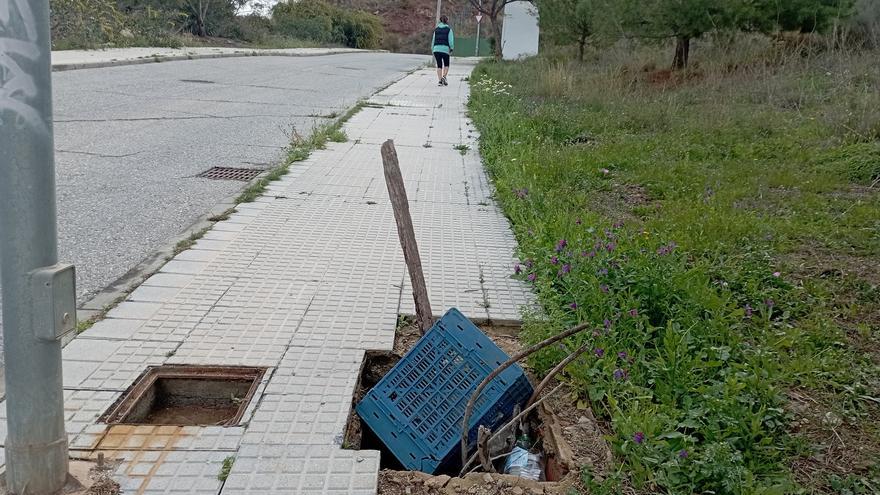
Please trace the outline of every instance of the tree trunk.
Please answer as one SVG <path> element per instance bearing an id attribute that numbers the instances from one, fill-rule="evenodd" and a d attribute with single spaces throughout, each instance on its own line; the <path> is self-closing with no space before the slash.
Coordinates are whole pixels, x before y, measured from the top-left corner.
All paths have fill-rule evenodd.
<path id="1" fill-rule="evenodd" d="M 498 21 L 497 17 L 497 13 L 494 15 L 489 15 L 489 18 L 492 31 L 492 35 L 494 40 L 494 53 L 496 59 L 502 59 L 502 39 L 501 28 Z"/>
<path id="2" fill-rule="evenodd" d="M 579 40 L 578 43 L 578 60 L 582 62 L 584 59 L 586 40 L 587 42 L 587 37 L 582 35 Z"/>
<path id="3" fill-rule="evenodd" d="M 690 45 L 691 38 L 686 36 L 682 36 L 677 38 L 674 61 L 673 62 L 673 70 L 679 70 L 687 68 L 689 59 Z"/>

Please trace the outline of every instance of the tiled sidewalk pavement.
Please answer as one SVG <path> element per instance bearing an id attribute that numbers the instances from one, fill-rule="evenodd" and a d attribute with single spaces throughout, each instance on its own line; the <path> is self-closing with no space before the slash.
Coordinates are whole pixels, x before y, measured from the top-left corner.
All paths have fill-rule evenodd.
<path id="1" fill-rule="evenodd" d="M 407 187 L 432 304 L 438 316 L 454 305 L 475 320 L 519 320 L 520 306 L 530 301 L 529 289 L 511 278 L 515 242 L 507 222 L 491 200 L 491 188 L 475 151 L 476 138 L 464 113 L 471 67 L 456 63 L 450 77 L 451 87 L 437 88 L 432 69 L 416 72 L 381 92 L 345 126 L 349 141 L 316 153 L 276 183 L 257 202 L 240 205 L 229 219 L 220 223 L 190 250 L 180 254 L 107 316 L 64 349 L 67 422 L 73 456 L 94 457 L 100 451 L 123 462 L 114 474 L 128 494 L 179 493 L 202 494 L 375 494 L 379 452 L 342 450 L 340 444 L 365 350 L 391 350 L 398 313 L 413 313 L 410 289 L 383 176 L 379 146 L 387 137 L 395 139 Z M 95 422 L 147 366 L 166 363 L 264 366 L 269 369 L 238 427 L 108 426 Z M 225 458 L 235 456 L 235 463 L 225 483 L 217 479 Z M 453 146 L 466 144 L 472 149 L 463 155 Z"/>

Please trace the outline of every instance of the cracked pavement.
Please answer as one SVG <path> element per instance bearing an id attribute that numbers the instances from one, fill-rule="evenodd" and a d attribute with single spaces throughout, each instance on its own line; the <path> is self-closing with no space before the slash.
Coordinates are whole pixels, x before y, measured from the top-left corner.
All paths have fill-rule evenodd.
<path id="1" fill-rule="evenodd" d="M 170 239 L 186 229 L 218 203 L 242 189 L 244 182 L 199 179 L 194 176 L 213 166 L 266 168 L 281 158 L 291 127 L 304 134 L 330 119 L 319 116 L 343 112 L 358 101 L 424 63 L 424 56 L 371 53 L 310 57 L 254 57 L 196 60 L 60 72 L 53 74 L 59 249 L 59 260 L 76 263 L 78 300 L 83 302 L 125 274 Z"/>

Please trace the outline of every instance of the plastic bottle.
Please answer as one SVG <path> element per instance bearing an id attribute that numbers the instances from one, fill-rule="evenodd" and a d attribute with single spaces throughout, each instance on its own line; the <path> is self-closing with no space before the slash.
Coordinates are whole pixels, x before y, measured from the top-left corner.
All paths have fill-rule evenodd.
<path id="1" fill-rule="evenodd" d="M 512 451 L 506 460 L 504 473 L 535 481 L 541 481 L 543 474 L 543 470 L 541 466 L 541 456 L 538 454 L 534 454 L 521 447 L 517 446 Z"/>

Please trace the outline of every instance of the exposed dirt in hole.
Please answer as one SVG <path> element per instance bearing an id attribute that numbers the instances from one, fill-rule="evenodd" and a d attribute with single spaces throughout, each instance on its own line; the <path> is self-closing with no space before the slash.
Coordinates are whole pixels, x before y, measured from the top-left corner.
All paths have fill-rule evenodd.
<path id="1" fill-rule="evenodd" d="M 217 404 L 163 404 L 153 410 L 141 421 L 146 424 L 165 425 L 224 425 L 238 413 L 239 405 L 232 402 Z"/>
<path id="2" fill-rule="evenodd" d="M 379 473 L 379 495 L 414 495 L 463 494 L 486 495 L 565 494 L 578 485 L 579 468 L 590 465 L 592 472 L 599 474 L 607 472 L 611 465 L 612 458 L 610 449 L 603 437 L 603 430 L 589 410 L 579 410 L 572 402 L 568 388 L 565 384 L 557 393 L 547 399 L 529 421 L 538 431 L 543 448 L 546 477 L 553 482 L 538 482 L 505 474 L 475 472 L 461 478 L 444 475 L 435 476 L 420 472 L 402 470 L 392 455 L 383 451 L 382 460 L 383 469 Z M 420 336 L 417 328 L 407 320 L 400 321 L 393 350 L 389 353 L 369 353 L 365 359 L 360 382 L 356 388 L 343 446 L 350 449 L 373 448 L 385 449 L 370 432 L 362 430 L 361 421 L 353 407 L 418 341 Z M 523 347 L 519 341 L 517 328 L 480 325 L 481 330 L 509 355 L 519 352 Z M 539 383 L 529 369 L 524 367 L 533 384 Z M 552 383 L 544 391 L 552 390 L 557 384 Z"/>

